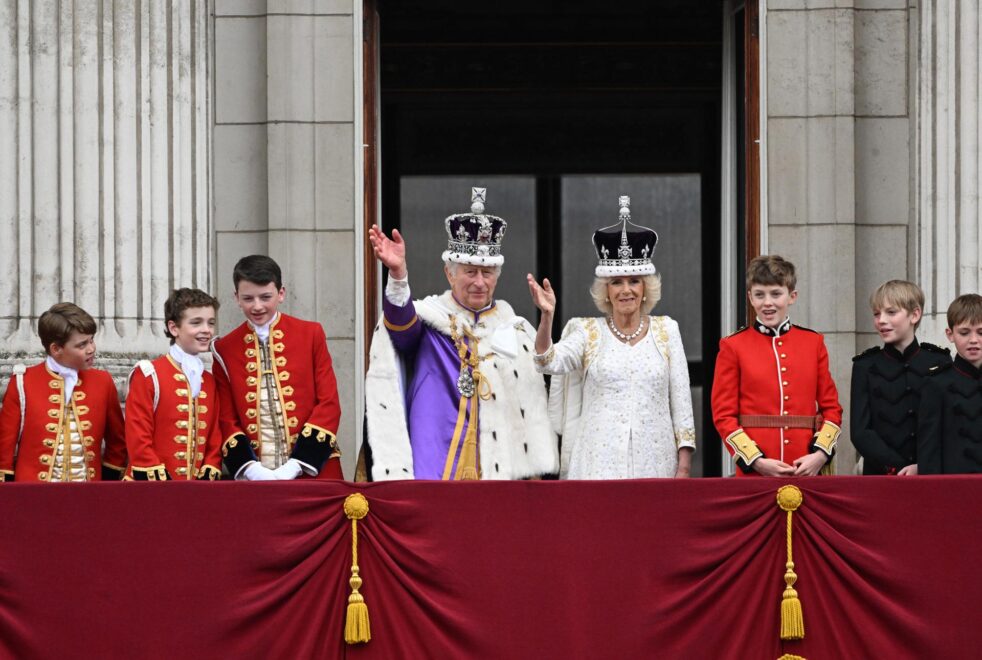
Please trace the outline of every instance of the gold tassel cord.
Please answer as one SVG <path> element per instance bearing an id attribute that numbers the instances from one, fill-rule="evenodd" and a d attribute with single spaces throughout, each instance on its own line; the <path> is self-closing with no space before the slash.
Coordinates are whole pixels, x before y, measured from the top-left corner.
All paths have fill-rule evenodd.
<path id="1" fill-rule="evenodd" d="M 803 494 L 796 486 L 786 485 L 777 490 L 777 503 L 780 508 L 787 513 L 786 536 L 787 557 L 786 570 L 784 577 L 786 584 L 781 603 L 781 624 L 780 639 L 785 640 L 800 640 L 805 636 L 802 607 L 797 592 L 793 586 L 797 580 L 797 576 L 794 571 L 794 565 L 792 553 L 792 526 L 793 512 L 798 509 L 803 500 Z"/>
<path id="2" fill-rule="evenodd" d="M 361 493 L 355 493 L 346 497 L 343 507 L 346 516 L 351 520 L 352 534 L 352 560 L 351 575 L 349 582 L 352 591 L 348 599 L 344 636 L 347 644 L 365 643 L 371 640 L 370 623 L 368 609 L 363 596 L 359 592 L 362 582 L 359 572 L 357 549 L 357 526 L 358 520 L 365 518 L 370 510 L 367 499 Z"/>

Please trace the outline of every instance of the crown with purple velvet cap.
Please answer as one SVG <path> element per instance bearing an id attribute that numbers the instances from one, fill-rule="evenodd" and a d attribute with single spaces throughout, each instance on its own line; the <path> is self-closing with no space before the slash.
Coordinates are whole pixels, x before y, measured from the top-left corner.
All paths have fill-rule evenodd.
<path id="1" fill-rule="evenodd" d="M 448 248 L 442 255 L 443 261 L 482 266 L 501 266 L 504 260 L 501 250 L 501 244 L 508 224 L 502 218 L 485 214 L 486 188 L 473 187 L 472 192 L 471 212 L 455 214 L 446 218 L 445 225 L 448 237 Z"/>

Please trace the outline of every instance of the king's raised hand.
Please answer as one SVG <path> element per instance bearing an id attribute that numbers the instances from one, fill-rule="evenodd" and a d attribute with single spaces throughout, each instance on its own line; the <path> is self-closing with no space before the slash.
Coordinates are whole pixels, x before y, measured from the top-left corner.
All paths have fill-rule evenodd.
<path id="1" fill-rule="evenodd" d="M 403 279 L 407 276 L 405 243 L 401 234 L 397 229 L 393 229 L 391 240 L 374 224 L 369 230 L 369 237 L 376 257 L 389 269 L 392 276 L 397 279 Z"/>

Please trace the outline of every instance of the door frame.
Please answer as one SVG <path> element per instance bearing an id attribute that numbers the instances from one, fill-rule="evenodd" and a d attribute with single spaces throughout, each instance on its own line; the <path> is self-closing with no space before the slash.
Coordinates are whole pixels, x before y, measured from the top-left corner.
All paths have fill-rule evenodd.
<path id="1" fill-rule="evenodd" d="M 720 235 L 720 305 L 721 337 L 733 333 L 742 322 L 738 317 L 744 287 L 738 262 L 746 263 L 766 249 L 766 144 L 766 113 L 762 113 L 766 90 L 766 7 L 763 0 L 724 0 L 722 13 L 723 29 L 722 141 L 721 146 Z M 361 61 L 362 132 L 361 166 L 356 174 L 362 178 L 362 226 L 359 230 L 363 243 L 361 252 L 363 285 L 361 349 L 363 369 L 367 371 L 371 337 L 381 313 L 381 268 L 367 239 L 368 229 L 381 218 L 380 99 L 379 60 L 380 52 L 378 0 L 362 0 L 361 13 L 362 48 L 358 49 Z M 734 15 L 742 9 L 744 13 L 743 36 L 743 90 L 736 89 Z M 737 190 L 737 159 L 741 151 L 737 141 L 737 103 L 743 104 L 745 142 L 743 152 L 744 185 L 742 191 Z M 721 458 L 723 476 L 733 474 L 733 463 L 724 451 Z M 744 202 L 739 214 L 737 204 L 741 192 Z M 742 255 L 737 254 L 741 238 L 745 248 Z M 710 429 L 703 429 L 708 438 Z"/>

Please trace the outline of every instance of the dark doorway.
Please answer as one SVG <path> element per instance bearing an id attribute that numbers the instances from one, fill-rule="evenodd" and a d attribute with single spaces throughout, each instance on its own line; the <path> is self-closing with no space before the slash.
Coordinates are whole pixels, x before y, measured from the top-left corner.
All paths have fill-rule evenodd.
<path id="1" fill-rule="evenodd" d="M 663 279 L 663 298 L 654 312 L 679 320 L 689 362 L 699 443 L 695 472 L 707 476 L 720 475 L 721 447 L 710 420 L 709 390 L 720 325 L 720 216 L 721 106 L 723 5 L 719 0 L 621 0 L 611 3 L 533 2 L 510 0 L 478 4 L 439 0 L 379 3 L 380 139 L 382 220 L 386 228 L 400 227 L 406 234 L 414 292 L 420 296 L 446 288 L 439 259 L 445 244 L 443 217 L 468 209 L 471 185 L 488 187 L 488 210 L 510 222 L 504 249 L 506 262 L 497 293 L 535 324 L 537 320 L 524 283 L 525 272 L 552 279 L 560 295 L 556 333 L 571 316 L 595 315 L 587 290 L 596 261 L 590 247 L 591 230 L 616 221 L 618 195 L 631 195 L 634 222 L 654 228 L 661 238 L 653 259 Z"/>

